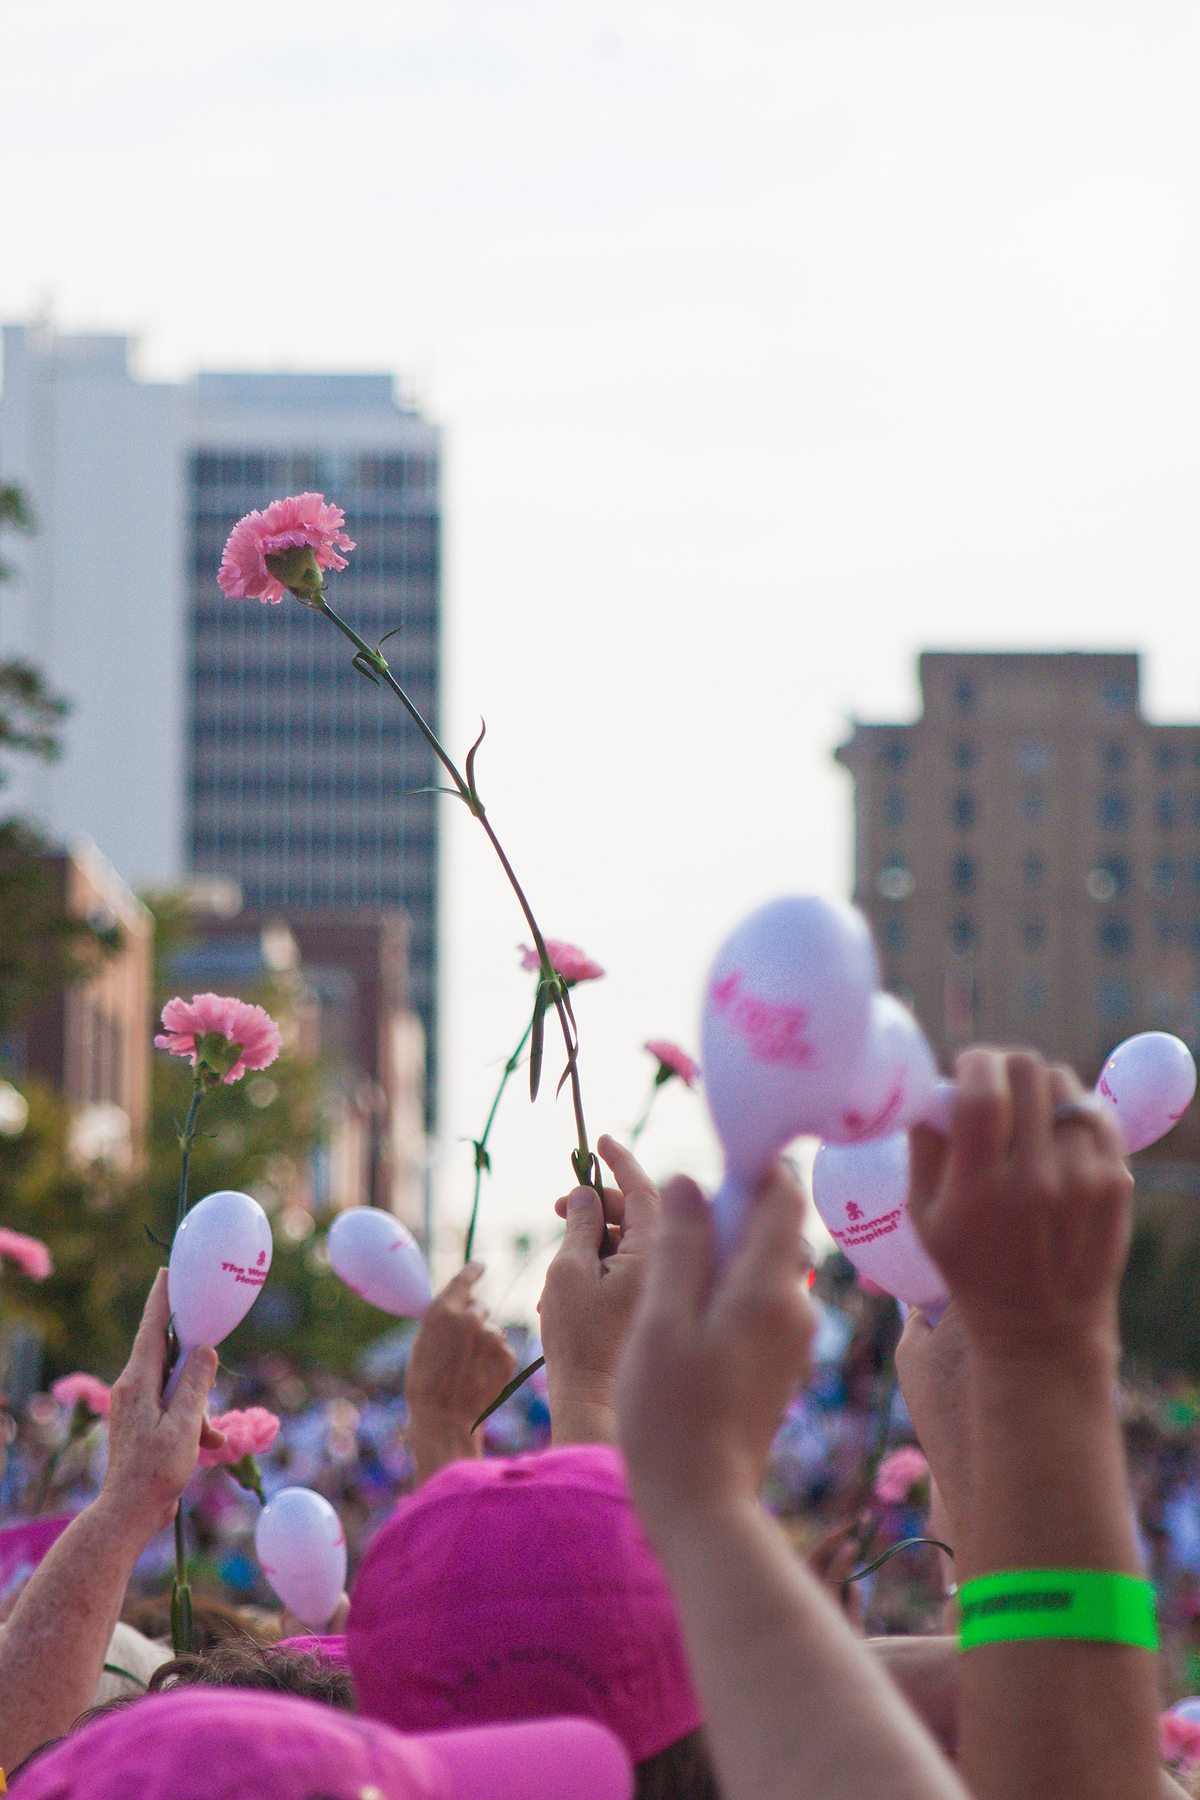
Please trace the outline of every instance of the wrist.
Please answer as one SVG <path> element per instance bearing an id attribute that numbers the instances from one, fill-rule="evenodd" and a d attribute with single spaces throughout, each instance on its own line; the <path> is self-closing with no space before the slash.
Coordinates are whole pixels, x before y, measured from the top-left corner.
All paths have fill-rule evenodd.
<path id="1" fill-rule="evenodd" d="M 566 1370 L 555 1366 L 548 1360 L 546 1365 L 549 1410 L 551 1418 L 552 1443 L 557 1447 L 565 1444 L 594 1442 L 614 1444 L 618 1441 L 614 1396 L 614 1377 L 610 1371 Z"/>
<path id="2" fill-rule="evenodd" d="M 472 1432 L 473 1420 L 456 1411 L 423 1408 L 419 1414 L 409 1416 L 408 1441 L 419 1479 L 423 1480 L 450 1462 L 482 1457 L 482 1436 Z"/>
<path id="3" fill-rule="evenodd" d="M 166 1500 L 151 1504 L 146 1499 L 106 1483 L 97 1497 L 79 1518 L 88 1520 L 94 1530 L 114 1554 L 125 1557 L 131 1568 L 152 1538 L 169 1522 L 175 1508 Z"/>

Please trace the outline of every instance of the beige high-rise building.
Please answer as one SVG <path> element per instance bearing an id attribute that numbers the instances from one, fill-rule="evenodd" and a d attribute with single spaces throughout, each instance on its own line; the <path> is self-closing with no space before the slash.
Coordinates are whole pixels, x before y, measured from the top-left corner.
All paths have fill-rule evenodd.
<path id="1" fill-rule="evenodd" d="M 911 1003 L 945 1065 L 968 1040 L 1031 1045 L 1071 1064 L 1091 1083 L 1110 1049 L 1131 1033 L 1152 1028 L 1176 1032 L 1195 1051 L 1200 1040 L 1200 724 L 1155 726 L 1140 715 L 1138 658 L 1132 653 L 928 653 L 919 659 L 923 712 L 913 724 L 855 724 L 853 736 L 834 753 L 854 776 L 856 813 L 855 901 L 871 919 L 886 987 Z M 1164 1158 L 1200 1160 L 1200 1113 L 1195 1106 L 1161 1146 Z"/>

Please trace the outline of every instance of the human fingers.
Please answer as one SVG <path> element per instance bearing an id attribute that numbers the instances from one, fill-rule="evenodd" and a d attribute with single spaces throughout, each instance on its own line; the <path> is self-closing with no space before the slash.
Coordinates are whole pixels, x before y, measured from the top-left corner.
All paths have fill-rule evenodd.
<path id="1" fill-rule="evenodd" d="M 1048 1071 L 1053 1139 L 1060 1148 L 1067 1145 L 1090 1146 L 1104 1156 L 1124 1161 L 1124 1148 L 1112 1117 L 1083 1087 L 1074 1071 L 1065 1065 L 1052 1065 Z M 1059 1118 L 1060 1112 L 1067 1112 L 1067 1116 Z"/>
<path id="2" fill-rule="evenodd" d="M 124 1373 L 138 1387 L 152 1388 L 156 1396 L 162 1392 L 166 1346 L 166 1338 L 170 1315 L 166 1268 L 160 1268 L 156 1274 L 144 1306 L 142 1316 Z"/>
<path id="3" fill-rule="evenodd" d="M 950 1159 L 958 1173 L 974 1177 L 986 1170 L 1009 1150 L 1012 1130 L 1012 1102 L 1003 1055 L 991 1048 L 980 1046 L 962 1052 L 956 1061 L 957 1095 L 951 1126 Z"/>
<path id="4" fill-rule="evenodd" d="M 716 1267 L 716 1239 L 709 1205 L 697 1184 L 686 1176 L 675 1176 L 662 1189 L 662 1215 L 657 1240 L 646 1281 L 645 1307 L 661 1315 L 683 1319 L 696 1316 L 703 1310 L 712 1288 Z"/>
<path id="5" fill-rule="evenodd" d="M 782 1163 L 775 1164 L 753 1197 L 743 1237 L 735 1253 L 715 1305 L 751 1325 L 756 1336 L 767 1336 L 778 1344 L 780 1356 L 802 1357 L 815 1328 L 815 1317 L 802 1283 L 809 1265 L 800 1228 L 805 1201 L 792 1172 Z"/>
<path id="6" fill-rule="evenodd" d="M 657 1187 L 631 1152 L 606 1133 L 598 1141 L 599 1153 L 615 1177 L 624 1197 L 624 1226 L 626 1235 L 655 1229 L 661 1213 L 661 1198 Z"/>
<path id="7" fill-rule="evenodd" d="M 209 1393 L 216 1380 L 218 1368 L 218 1358 L 214 1348 L 204 1346 L 191 1350 L 167 1410 L 168 1416 L 179 1425 L 185 1433 L 195 1432 L 198 1441 Z"/>
<path id="8" fill-rule="evenodd" d="M 215 1428 L 206 1414 L 201 1423 L 199 1443 L 199 1449 L 213 1451 L 221 1449 L 226 1441 L 226 1433 Z"/>
<path id="9" fill-rule="evenodd" d="M 597 1265 L 606 1230 L 604 1210 L 594 1189 L 581 1185 L 568 1194 L 564 1236 L 553 1260 Z"/>
<path id="10" fill-rule="evenodd" d="M 464 1264 L 451 1278 L 434 1298 L 432 1305 L 446 1308 L 453 1311 L 465 1311 L 472 1303 L 472 1291 L 485 1271 L 485 1264 L 473 1261 Z"/>
<path id="11" fill-rule="evenodd" d="M 617 1189 L 606 1187 L 602 1189 L 606 1222 L 611 1226 L 622 1226 L 624 1221 L 625 1205 L 625 1196 Z M 556 1200 L 554 1210 L 559 1217 L 565 1220 L 567 1214 L 569 1195 L 563 1195 Z"/>
<path id="12" fill-rule="evenodd" d="M 1041 1058 L 1032 1052 L 1010 1052 L 1004 1059 L 1012 1110 L 1012 1128 L 1011 1151 L 1016 1168 L 1028 1181 L 1034 1179 L 1045 1166 L 1050 1140 L 1052 1110 L 1047 1068 Z"/>
<path id="13" fill-rule="evenodd" d="M 922 1216 L 937 1195 L 950 1150 L 950 1141 L 943 1133 L 928 1125 L 918 1123 L 909 1130 L 909 1147 L 910 1153 L 908 1202 L 910 1211 L 919 1229 Z"/>

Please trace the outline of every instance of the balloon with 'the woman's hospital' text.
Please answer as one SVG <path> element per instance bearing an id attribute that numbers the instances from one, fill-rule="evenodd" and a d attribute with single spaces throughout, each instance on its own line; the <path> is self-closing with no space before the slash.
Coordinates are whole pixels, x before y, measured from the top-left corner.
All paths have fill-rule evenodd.
<path id="1" fill-rule="evenodd" d="M 950 1297 L 939 1270 L 923 1247 L 906 1204 L 909 1180 L 909 1149 L 906 1131 L 854 1146 L 821 1145 L 811 1171 L 814 1206 L 840 1249 L 860 1273 L 888 1293 L 923 1312 L 935 1324 Z"/>
<path id="2" fill-rule="evenodd" d="M 346 1582 L 347 1552 L 344 1531 L 335 1509 L 324 1497 L 309 1489 L 291 1486 L 275 1494 L 262 1511 L 255 1529 L 255 1548 L 262 1571 L 282 1603 L 311 1630 L 318 1632 L 327 1625 L 337 1606 Z"/>
<path id="3" fill-rule="evenodd" d="M 270 1270 L 273 1244 L 270 1223 L 261 1206 L 246 1193 L 222 1189 L 200 1200 L 186 1214 L 174 1236 L 168 1266 L 168 1298 L 181 1353 L 164 1395 L 169 1398 L 189 1352 L 197 1346 L 218 1346 L 249 1311 Z"/>
<path id="4" fill-rule="evenodd" d="M 414 1237 L 393 1215 L 377 1207 L 348 1207 L 337 1216 L 326 1239 L 330 1263 L 338 1277 L 359 1296 L 384 1311 L 406 1318 L 422 1318 L 429 1305 L 432 1293 L 428 1268 Z"/>
<path id="5" fill-rule="evenodd" d="M 862 915 L 846 905 L 809 896 L 781 898 L 757 910 L 736 928 L 718 952 L 707 982 L 702 1009 L 701 1052 L 708 1106 L 725 1154 L 726 1176 L 713 1201 L 719 1241 L 726 1255 L 738 1237 L 749 1195 L 775 1156 L 801 1133 L 821 1134 L 838 1112 L 866 1044 L 878 968 L 869 930 Z"/>

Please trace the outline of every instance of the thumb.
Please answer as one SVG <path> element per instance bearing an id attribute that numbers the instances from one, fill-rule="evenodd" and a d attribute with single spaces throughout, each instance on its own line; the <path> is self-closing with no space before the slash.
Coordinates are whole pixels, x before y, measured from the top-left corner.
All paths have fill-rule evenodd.
<path id="1" fill-rule="evenodd" d="M 923 1221 L 934 1199 L 950 1149 L 950 1140 L 935 1128 L 924 1124 L 917 1124 L 909 1131 L 910 1164 L 908 1202 L 910 1213 L 921 1236 Z"/>
<path id="2" fill-rule="evenodd" d="M 594 1188 L 579 1186 L 567 1196 L 564 1239 L 558 1254 L 568 1259 L 594 1261 L 598 1259 L 606 1228 L 602 1203 Z"/>
<path id="3" fill-rule="evenodd" d="M 195 1428 L 198 1433 L 206 1407 L 208 1394 L 215 1382 L 218 1368 L 218 1358 L 214 1348 L 203 1346 L 191 1350 L 186 1362 L 167 1411 L 169 1417 L 186 1429 Z"/>

